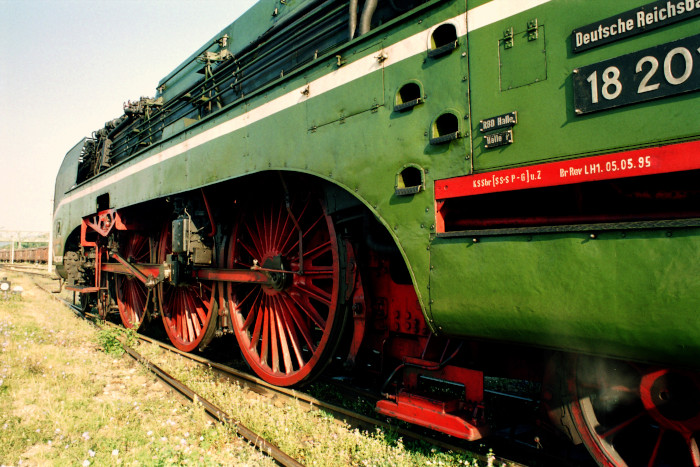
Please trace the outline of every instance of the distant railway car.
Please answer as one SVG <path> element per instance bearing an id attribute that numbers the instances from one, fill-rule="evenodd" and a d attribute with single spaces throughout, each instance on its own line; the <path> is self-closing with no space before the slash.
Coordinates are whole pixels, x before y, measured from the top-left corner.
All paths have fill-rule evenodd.
<path id="1" fill-rule="evenodd" d="M 32 247 L 34 248 L 14 249 L 14 262 L 39 263 L 46 263 L 48 260 L 48 247 Z M 12 249 L 2 249 L 0 252 L 0 262 L 10 262 L 13 258 Z"/>
<path id="2" fill-rule="evenodd" d="M 584 443 L 598 464 L 699 466 L 700 398 L 700 119 L 700 1 L 696 0 L 467 0 L 261 1 L 159 81 L 155 97 L 127 103 L 123 113 L 68 151 L 56 179 L 53 229 L 55 265 L 69 286 L 104 315 L 118 311 L 125 326 L 137 329 L 154 318 L 161 320 L 173 344 L 184 351 L 204 348 L 216 334 L 233 333 L 249 366 L 263 379 L 281 386 L 303 385 L 328 370 L 339 359 L 348 374 L 384 393 L 376 411 L 471 441 L 488 434 L 485 374 L 540 382 L 552 420 L 577 443 Z M 460 391 L 435 391 L 441 382 Z"/>

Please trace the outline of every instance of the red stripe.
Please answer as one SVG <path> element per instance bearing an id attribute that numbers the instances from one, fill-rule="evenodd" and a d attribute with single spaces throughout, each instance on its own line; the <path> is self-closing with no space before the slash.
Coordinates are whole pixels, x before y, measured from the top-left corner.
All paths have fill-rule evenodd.
<path id="1" fill-rule="evenodd" d="M 435 199 L 438 200 L 498 192 L 572 184 L 593 181 L 634 177 L 648 175 L 700 169 L 700 141 L 690 142 L 609 154 L 502 170 L 439 180 L 435 180 Z"/>

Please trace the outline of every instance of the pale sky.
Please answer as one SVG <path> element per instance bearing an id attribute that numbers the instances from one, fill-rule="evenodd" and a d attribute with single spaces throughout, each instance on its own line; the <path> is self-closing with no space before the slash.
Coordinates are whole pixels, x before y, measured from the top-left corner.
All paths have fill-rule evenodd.
<path id="1" fill-rule="evenodd" d="M 55 178 L 64 154 L 82 138 L 103 127 L 105 122 L 123 115 L 123 103 L 144 96 L 153 97 L 158 81 L 254 4 L 253 0 L 0 0 L 0 230 L 49 231 Z"/>

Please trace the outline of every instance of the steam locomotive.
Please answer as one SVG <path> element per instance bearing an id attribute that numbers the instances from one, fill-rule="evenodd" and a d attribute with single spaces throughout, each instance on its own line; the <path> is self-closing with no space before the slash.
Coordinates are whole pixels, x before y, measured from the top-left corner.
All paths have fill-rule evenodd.
<path id="1" fill-rule="evenodd" d="M 264 380 L 282 386 L 304 385 L 327 371 L 342 371 L 384 393 L 377 412 L 472 441 L 488 434 L 484 377 L 495 376 L 539 383 L 550 421 L 575 443 L 583 443 L 600 466 L 645 465 L 700 466 L 700 265 L 700 119 L 700 1 L 585 0 L 262 0 L 161 80 L 154 97 L 126 103 L 124 114 L 82 140 L 66 154 L 56 180 L 53 231 L 54 263 L 69 289 L 80 292 L 84 306 L 96 306 L 102 316 L 118 312 L 124 325 L 135 329 L 160 320 L 173 344 L 183 350 L 203 349 L 216 336 L 232 333 L 249 366 Z"/>

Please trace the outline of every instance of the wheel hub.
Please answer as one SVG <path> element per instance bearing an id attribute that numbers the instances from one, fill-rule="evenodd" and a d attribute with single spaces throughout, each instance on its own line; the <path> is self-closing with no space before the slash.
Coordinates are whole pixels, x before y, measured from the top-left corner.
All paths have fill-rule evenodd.
<path id="1" fill-rule="evenodd" d="M 645 408 L 656 421 L 666 428 L 686 433 L 690 433 L 700 430 L 700 382 L 696 375 L 684 372 L 663 369 L 646 374 L 642 379 L 640 385 L 640 395 Z"/>
<path id="2" fill-rule="evenodd" d="M 292 283 L 292 276 L 290 273 L 278 272 L 271 272 L 269 273 L 271 284 L 265 287 L 264 286 L 265 293 L 274 294 L 284 290 Z M 286 270 L 285 266 L 285 262 L 281 255 L 277 255 L 266 259 L 263 263 L 263 268 L 281 271 L 282 270 Z"/>

